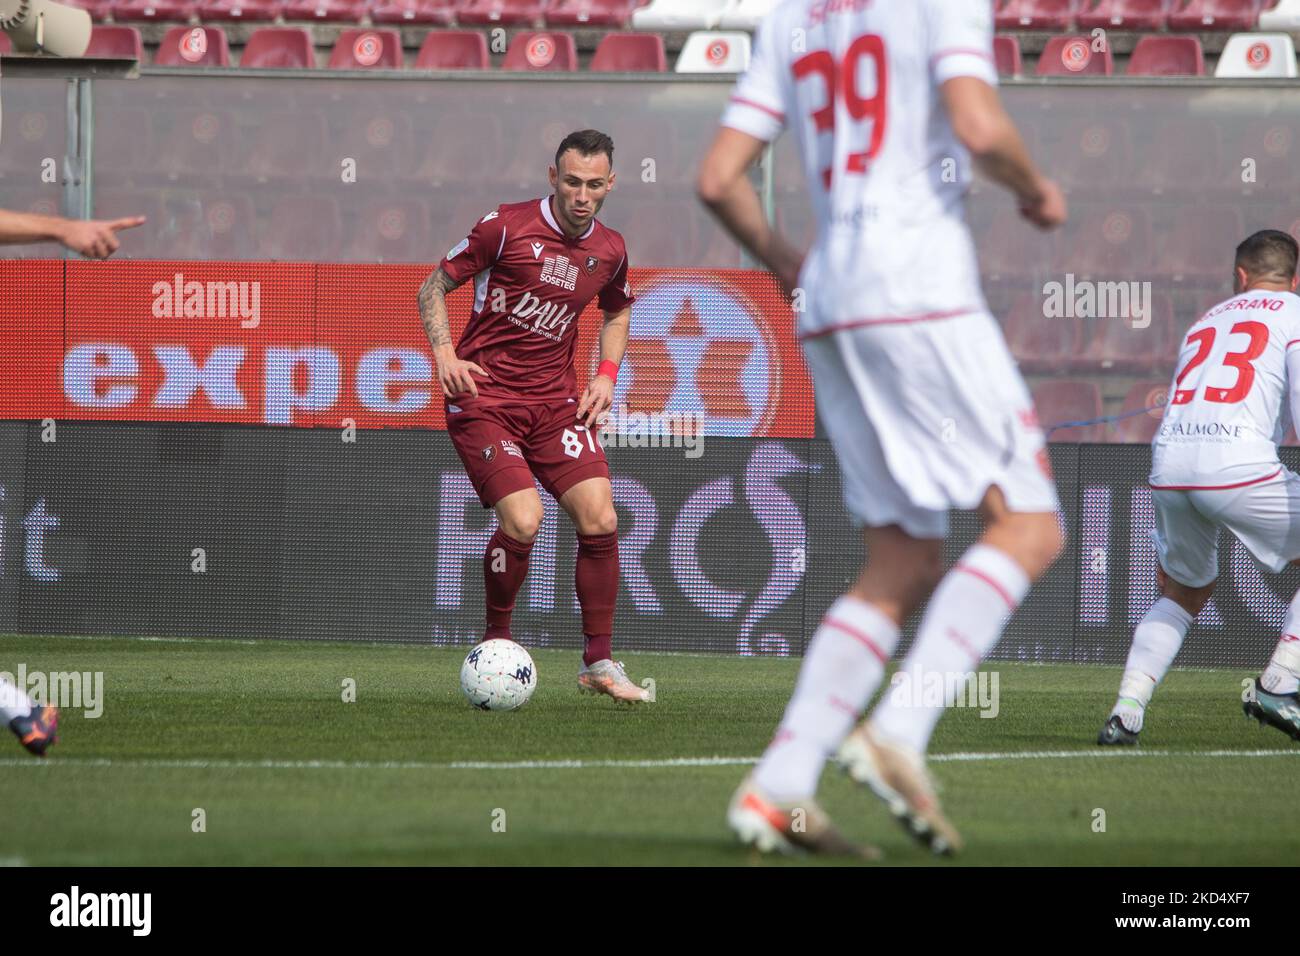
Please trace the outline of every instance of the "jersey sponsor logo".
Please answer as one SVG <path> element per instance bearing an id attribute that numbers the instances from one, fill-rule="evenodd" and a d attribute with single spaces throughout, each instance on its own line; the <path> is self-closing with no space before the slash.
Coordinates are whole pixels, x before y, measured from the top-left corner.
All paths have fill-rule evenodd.
<path id="1" fill-rule="evenodd" d="M 524 455 L 513 440 L 505 439 L 500 442 L 501 446 L 505 453 L 523 459 Z"/>
<path id="2" fill-rule="evenodd" d="M 469 244 L 469 238 L 464 239 L 450 250 L 447 255 L 448 260 L 453 259 L 468 248 Z"/>
<path id="3" fill-rule="evenodd" d="M 544 261 L 543 267 L 540 275 L 540 281 L 555 285 L 570 291 L 575 291 L 578 274 L 577 266 L 572 265 L 567 256 L 561 255 L 552 257 L 548 256 Z"/>
<path id="4" fill-rule="evenodd" d="M 860 12 L 871 6 L 872 0 L 822 0 L 822 2 L 816 3 L 809 9 L 809 23 L 814 26 L 822 24 L 829 15 L 851 12 Z"/>
<path id="5" fill-rule="evenodd" d="M 585 263 L 585 267 L 588 274 L 593 274 L 597 269 L 599 265 L 599 259 L 594 256 L 588 256 Z"/>
<path id="6" fill-rule="evenodd" d="M 529 292 L 525 292 L 508 318 L 517 325 L 557 342 L 561 341 L 568 327 L 578 315 L 569 308 L 568 303 L 556 303 L 543 300 Z"/>
<path id="7" fill-rule="evenodd" d="M 1163 424 L 1160 429 L 1161 439 L 1204 438 L 1209 437 L 1233 440 L 1240 438 L 1247 429 L 1247 426 L 1215 422 L 1198 423 L 1192 422 L 1179 422 L 1170 424 Z"/>
<path id="8" fill-rule="evenodd" d="M 533 242 L 531 245 L 532 251 L 535 259 L 540 259 L 542 253 L 544 249 L 544 244 L 539 242 Z"/>

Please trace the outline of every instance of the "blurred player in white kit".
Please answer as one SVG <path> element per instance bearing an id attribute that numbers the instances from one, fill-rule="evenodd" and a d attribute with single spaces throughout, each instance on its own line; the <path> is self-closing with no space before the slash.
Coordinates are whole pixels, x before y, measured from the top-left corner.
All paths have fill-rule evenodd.
<path id="1" fill-rule="evenodd" d="M 1248 237 L 1236 248 L 1233 297 L 1209 310 L 1190 328 L 1182 344 L 1161 427 L 1153 439 L 1150 484 L 1155 515 L 1152 537 L 1158 558 L 1157 577 L 1162 594 L 1136 628 L 1117 701 L 1097 740 L 1102 745 L 1136 745 L 1153 692 L 1169 669 L 1195 617 L 1210 598 L 1218 572 L 1219 529 L 1226 526 L 1261 564 L 1275 573 L 1300 562 L 1300 477 L 1283 466 L 1276 452 L 1290 422 L 1300 421 L 1300 298 L 1296 297 L 1298 243 L 1286 232 L 1265 230 Z M 1274 655 L 1242 700 L 1245 713 L 1300 741 L 1300 592 L 1292 598 Z"/>
<path id="2" fill-rule="evenodd" d="M 964 209 L 973 158 L 989 178 L 1013 192 L 1026 219 L 1047 230 L 1066 220 L 1066 203 L 1058 187 L 1038 172 L 999 99 L 992 47 L 992 4 L 986 0 L 785 0 L 761 25 L 749 71 L 741 78 L 699 176 L 698 193 L 726 228 L 800 300 L 798 330 L 816 391 L 818 411 L 837 452 L 847 510 L 864 527 L 867 561 L 855 585 L 831 606 L 812 640 L 784 718 L 759 764 L 733 797 L 727 820 L 743 841 L 768 851 L 793 849 L 873 857 L 840 835 L 813 800 L 824 762 L 832 752 L 854 780 L 869 786 L 916 837 L 938 853 L 958 850 L 961 839 L 941 811 L 923 761 L 932 730 L 955 693 L 941 703 L 909 706 L 890 695 L 854 730 L 897 647 L 900 626 L 929 599 L 915 644 L 902 665 L 916 675 L 972 673 L 995 645 L 1009 616 L 1063 547 L 1056 490 L 1029 394 L 984 299 Z M 807 258 L 772 230 L 746 174 L 769 143 L 788 127 L 796 139 L 819 229 Z M 980 509 L 984 534 L 945 575 L 941 550 L 951 508 Z"/>

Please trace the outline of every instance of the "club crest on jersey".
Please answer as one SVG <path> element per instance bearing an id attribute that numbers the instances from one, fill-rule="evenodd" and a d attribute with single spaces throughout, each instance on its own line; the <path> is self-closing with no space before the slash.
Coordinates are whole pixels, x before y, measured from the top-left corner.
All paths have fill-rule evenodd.
<path id="1" fill-rule="evenodd" d="M 578 269 L 570 261 L 566 255 L 545 258 L 540 278 L 541 281 L 572 291 L 575 289 L 578 276 Z"/>
<path id="2" fill-rule="evenodd" d="M 588 256 L 585 263 L 585 267 L 588 274 L 593 274 L 597 269 L 599 265 L 599 261 L 597 257 L 593 256 Z"/>
<path id="3" fill-rule="evenodd" d="M 532 251 L 535 259 L 539 259 L 544 249 L 544 244 L 539 242 L 533 242 L 531 245 Z"/>
<path id="4" fill-rule="evenodd" d="M 488 445 L 482 451 L 482 456 L 484 460 L 490 462 L 494 460 L 496 456 L 496 449 L 495 445 Z"/>

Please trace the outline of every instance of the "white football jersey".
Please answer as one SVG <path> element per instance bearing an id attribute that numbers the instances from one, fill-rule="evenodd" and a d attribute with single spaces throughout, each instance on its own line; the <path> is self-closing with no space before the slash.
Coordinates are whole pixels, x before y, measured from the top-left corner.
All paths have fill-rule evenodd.
<path id="1" fill-rule="evenodd" d="M 992 3 L 988 0 L 785 0 L 764 20 L 758 32 L 749 70 L 739 79 L 722 124 L 769 142 L 788 126 L 796 137 L 819 230 L 799 281 L 808 305 L 800 314 L 800 332 L 806 334 L 840 326 L 941 317 L 985 310 L 975 249 L 965 221 L 964 201 L 971 175 L 969 156 L 956 137 L 940 98 L 941 83 L 963 75 L 998 84 L 992 49 Z"/>
<path id="2" fill-rule="evenodd" d="M 1240 486 L 1271 477 L 1281 469 L 1277 449 L 1295 415 L 1300 369 L 1300 297 L 1288 292 L 1258 290 L 1239 294 L 1212 308 L 1191 327 L 1182 343 L 1161 426 L 1152 443 L 1151 487 L 1183 490 Z"/>

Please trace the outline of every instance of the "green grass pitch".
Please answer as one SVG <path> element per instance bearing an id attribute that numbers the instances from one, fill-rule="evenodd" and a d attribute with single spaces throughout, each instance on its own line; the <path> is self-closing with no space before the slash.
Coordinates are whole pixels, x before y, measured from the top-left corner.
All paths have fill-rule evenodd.
<path id="1" fill-rule="evenodd" d="M 492 714 L 471 709 L 459 692 L 458 669 L 466 649 L 371 644 L 87 639 L 0 637 L 0 670 L 104 672 L 104 712 L 95 720 L 65 709 L 60 741 L 46 762 L 27 756 L 9 735 L 0 747 L 0 807 L 39 806 L 40 813 L 0 813 L 0 863 L 36 865 L 377 864 L 498 865 L 518 864 L 797 865 L 824 861 L 759 859 L 733 842 L 723 820 L 728 797 L 779 721 L 800 663 L 792 659 L 630 654 L 624 658 L 633 679 L 655 678 L 658 702 L 638 709 L 578 693 L 575 651 L 533 651 L 541 679 L 534 699 L 518 713 Z M 941 721 L 930 751 L 948 812 L 967 840 L 967 853 L 953 862 L 937 861 L 912 844 L 873 799 L 829 767 L 822 780 L 821 802 L 849 835 L 876 843 L 897 865 L 1290 865 L 1300 854 L 1300 829 L 1292 826 L 1300 746 L 1243 718 L 1240 707 L 1241 672 L 1175 670 L 1157 694 L 1138 753 L 1102 751 L 1092 743 L 1118 686 L 1118 667 L 1030 666 L 991 662 L 1000 679 L 1000 713 L 986 720 L 973 709 L 953 710 Z M 459 767 L 454 763 L 574 762 L 560 767 Z M 356 702 L 343 702 L 345 678 L 356 681 Z M 681 760 L 716 757 L 739 762 L 692 765 Z M 205 832 L 194 832 L 195 809 L 204 811 Z"/>

